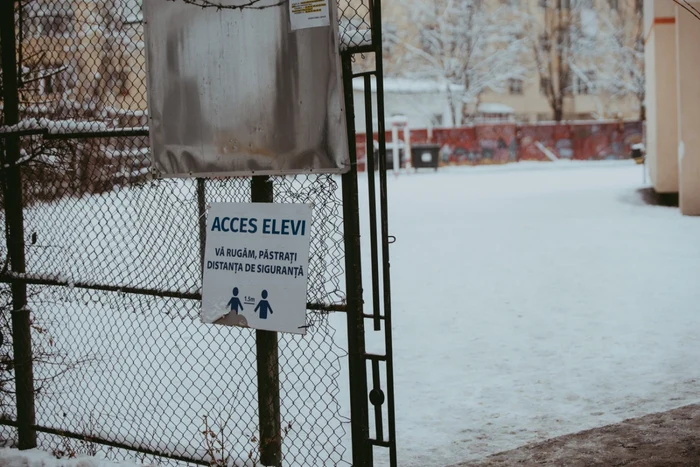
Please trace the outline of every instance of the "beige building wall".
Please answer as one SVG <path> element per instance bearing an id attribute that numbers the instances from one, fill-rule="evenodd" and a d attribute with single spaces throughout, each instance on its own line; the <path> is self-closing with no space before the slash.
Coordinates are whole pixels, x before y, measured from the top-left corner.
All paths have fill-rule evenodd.
<path id="1" fill-rule="evenodd" d="M 647 118 L 646 143 L 649 174 L 655 190 L 660 193 L 678 193 L 678 130 L 676 40 L 675 5 L 665 0 L 647 0 L 645 4 L 645 23 L 647 27 L 645 51 Z"/>
<path id="2" fill-rule="evenodd" d="M 481 98 L 481 102 L 488 103 L 500 103 L 513 108 L 517 120 L 528 122 L 535 122 L 544 117 L 548 119 L 552 119 L 552 110 L 545 96 L 540 93 L 539 78 L 533 77 L 523 82 L 523 90 L 522 94 L 501 93 L 486 92 Z"/>
<path id="3" fill-rule="evenodd" d="M 678 93 L 678 131 L 679 147 L 678 154 L 679 176 L 679 193 L 680 209 L 683 214 L 700 216 L 700 54 L 698 50 L 700 43 L 700 21 L 681 8 L 676 5 L 676 34 Z M 700 0 L 690 3 L 700 10 Z"/>
<path id="4" fill-rule="evenodd" d="M 565 120 L 589 119 L 593 118 L 612 119 L 620 118 L 630 120 L 639 119 L 639 102 L 633 97 L 613 97 L 600 93 L 595 94 L 575 95 L 565 98 L 564 115 Z M 534 122 L 545 120 L 551 120 L 554 115 L 546 97 L 540 91 L 539 80 L 536 76 L 524 82 L 522 94 L 499 93 L 487 92 L 481 98 L 481 102 L 488 103 L 500 103 L 513 108 L 517 121 Z"/>

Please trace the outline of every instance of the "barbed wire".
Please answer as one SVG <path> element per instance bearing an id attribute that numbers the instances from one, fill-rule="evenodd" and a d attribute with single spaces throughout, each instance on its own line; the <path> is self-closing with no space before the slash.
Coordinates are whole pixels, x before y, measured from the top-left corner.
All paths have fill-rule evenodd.
<path id="1" fill-rule="evenodd" d="M 248 0 L 247 2 L 243 3 L 229 5 L 209 0 L 167 0 L 172 2 L 181 1 L 187 4 L 204 8 L 214 8 L 218 10 L 222 10 L 226 9 L 233 10 L 242 10 L 247 9 L 256 10 L 260 10 L 282 6 L 288 3 L 290 0 L 280 0 L 272 4 L 267 4 L 259 5 L 265 1 L 263 0 Z"/>

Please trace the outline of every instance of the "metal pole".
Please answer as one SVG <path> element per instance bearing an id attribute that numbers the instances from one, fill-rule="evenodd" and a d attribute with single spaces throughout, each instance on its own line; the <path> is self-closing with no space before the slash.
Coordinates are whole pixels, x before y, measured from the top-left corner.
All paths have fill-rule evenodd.
<path id="1" fill-rule="evenodd" d="M 33 371 L 30 316 L 27 306 L 27 292 L 26 283 L 18 281 L 12 283 L 12 309 L 11 316 L 13 343 L 19 449 L 30 449 L 36 447 L 35 416 Z M 7 135 L 5 139 L 5 153 L 2 162 L 3 185 L 6 222 L 6 240 L 12 273 L 25 273 L 25 263 L 23 211 L 21 172 L 17 163 L 20 156 L 19 140 L 18 136 Z M 3 109 L 5 125 L 15 125 L 19 119 L 19 98 L 18 94 L 14 10 L 15 2 L 10 0 L 0 2 L 0 41 L 2 45 Z"/>
<path id="2" fill-rule="evenodd" d="M 385 346 L 387 386 L 389 390 L 387 401 L 388 431 L 390 458 L 390 467 L 398 466 L 397 459 L 396 432 L 395 427 L 395 406 L 394 397 L 392 323 L 390 277 L 388 218 L 388 205 L 386 170 L 382 170 L 380 165 L 380 196 L 382 239 L 383 278 Z M 381 0 L 375 0 L 373 6 L 376 11 L 373 17 L 376 22 L 372 24 L 373 32 L 378 40 L 374 43 L 378 49 L 376 55 L 377 89 L 377 108 L 378 118 L 380 122 L 384 122 L 384 104 L 382 43 L 381 39 L 382 27 L 382 11 Z M 379 132 L 384 135 L 384 124 L 380 123 Z M 380 139 L 380 152 L 385 142 Z"/>
<path id="3" fill-rule="evenodd" d="M 354 121 L 355 117 L 352 82 L 352 56 L 343 54 L 342 61 L 346 111 L 346 123 L 348 130 L 348 140 L 350 163 L 350 170 L 342 176 L 343 213 L 347 304 L 346 317 L 347 321 L 349 378 L 352 448 L 353 467 L 372 466 L 372 448 L 369 442 L 369 418 L 367 382 L 367 372 L 365 360 L 365 333 L 364 329 L 362 277 L 361 272 L 359 202 L 357 175 L 357 158 Z M 370 140 L 374 137 L 368 133 L 367 161 L 372 163 Z M 380 141 L 384 141 L 381 132 L 385 127 L 380 126 Z M 367 170 L 371 176 L 373 167 L 368 165 Z M 365 92 L 372 92 L 366 88 Z M 380 157 L 385 157 L 383 152 Z"/>
<path id="4" fill-rule="evenodd" d="M 281 429 L 278 348 L 277 333 L 272 331 L 256 330 L 257 371 L 260 451 L 260 463 L 262 466 L 281 467 Z M 273 185 L 268 176 L 253 176 L 251 186 L 252 202 L 273 202 Z"/>
<path id="5" fill-rule="evenodd" d="M 205 252 L 206 236 L 206 202 L 205 179 L 201 178 L 196 178 L 197 186 L 198 216 L 198 217 L 200 248 L 200 257 L 202 280 L 203 278 Z"/>

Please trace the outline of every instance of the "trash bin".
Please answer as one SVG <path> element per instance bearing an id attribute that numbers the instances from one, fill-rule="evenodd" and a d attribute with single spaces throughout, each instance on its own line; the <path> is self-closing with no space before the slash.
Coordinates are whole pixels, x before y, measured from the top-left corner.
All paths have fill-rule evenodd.
<path id="1" fill-rule="evenodd" d="M 387 171 L 393 170 L 393 150 L 387 147 L 386 154 L 386 167 Z M 375 171 L 379 171 L 379 153 L 378 149 L 374 149 L 374 158 L 376 166 L 375 167 Z M 404 167 L 404 149 L 399 147 L 399 163 L 400 167 Z"/>
<path id="2" fill-rule="evenodd" d="M 642 164 L 644 161 L 644 156 L 643 152 L 644 146 L 641 144 L 636 144 L 631 146 L 631 158 L 638 164 Z"/>
<path id="3" fill-rule="evenodd" d="M 440 156 L 440 145 L 434 144 L 415 144 L 411 146 L 411 158 L 412 166 L 417 169 L 420 168 L 432 168 L 436 171 L 438 169 Z"/>

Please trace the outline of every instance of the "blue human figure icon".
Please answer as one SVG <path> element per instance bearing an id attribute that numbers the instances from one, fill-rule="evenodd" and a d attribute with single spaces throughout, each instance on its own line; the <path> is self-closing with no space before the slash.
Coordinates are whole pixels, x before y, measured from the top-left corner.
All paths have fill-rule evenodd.
<path id="1" fill-rule="evenodd" d="M 240 300 L 238 296 L 239 291 L 237 287 L 234 287 L 233 291 L 233 296 L 227 304 L 227 306 L 230 306 L 230 311 L 235 312 L 235 314 L 238 314 L 238 310 L 243 311 L 243 307 Z"/>
<path id="2" fill-rule="evenodd" d="M 268 301 L 267 302 L 268 292 L 264 289 L 261 294 L 262 298 L 257 305 L 254 311 L 260 311 L 260 319 L 267 319 L 268 310 L 270 314 L 274 312 L 273 311 Z"/>

